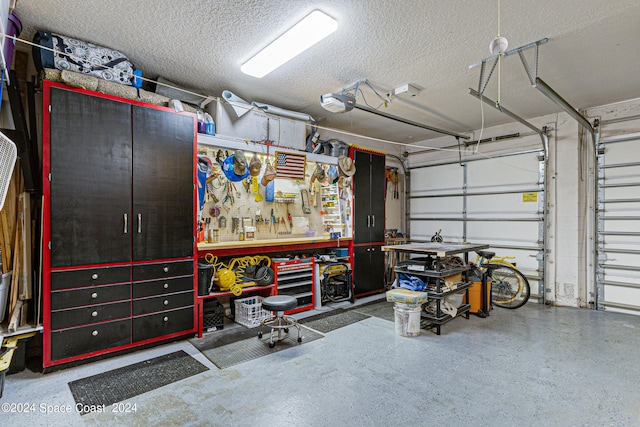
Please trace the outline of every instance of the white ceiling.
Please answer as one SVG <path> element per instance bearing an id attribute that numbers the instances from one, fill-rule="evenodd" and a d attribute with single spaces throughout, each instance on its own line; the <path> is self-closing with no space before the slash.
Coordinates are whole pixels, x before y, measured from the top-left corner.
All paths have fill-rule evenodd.
<path id="1" fill-rule="evenodd" d="M 150 79 L 159 75 L 204 95 L 220 96 L 226 88 L 246 100 L 263 102 L 312 115 L 323 126 L 399 142 L 413 143 L 442 135 L 358 110 L 335 115 L 319 107 L 320 94 L 339 91 L 365 78 L 383 94 L 408 82 L 422 88 L 421 94 L 408 100 L 395 99 L 382 112 L 462 134 L 481 127 L 480 101 L 469 94 L 469 88 L 478 89 L 480 70 L 468 66 L 490 56 L 488 46 L 498 33 L 498 0 L 215 0 L 125 0 L 95 1 L 77 0 L 18 0 L 16 11 L 24 26 L 21 38 L 30 40 L 38 28 L 120 50 Z M 640 97 L 640 2 L 636 0 L 536 0 L 506 0 L 501 2 L 500 34 L 508 39 L 510 50 L 547 37 L 549 41 L 539 48 L 538 76 L 576 108 L 584 108 Z M 318 44 L 260 80 L 240 73 L 240 66 L 256 52 L 316 8 L 337 19 L 340 29 Z M 500 104 L 526 119 L 560 111 L 559 107 L 532 87 L 518 55 L 512 55 L 502 60 L 500 79 Z M 491 108 L 484 108 L 485 127 L 513 121 Z M 368 87 L 363 87 L 356 102 L 377 107 L 381 102 Z M 484 94 L 495 101 L 498 97 L 498 76 L 495 72 Z M 531 65 L 533 49 L 526 54 Z"/>

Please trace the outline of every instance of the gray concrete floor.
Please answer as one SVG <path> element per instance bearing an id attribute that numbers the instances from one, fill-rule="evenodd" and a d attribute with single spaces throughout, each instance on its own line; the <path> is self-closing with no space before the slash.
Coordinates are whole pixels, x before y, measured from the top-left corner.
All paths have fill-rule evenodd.
<path id="1" fill-rule="evenodd" d="M 326 334 L 324 338 L 261 358 L 220 370 L 185 340 L 44 375 L 27 371 L 6 377 L 4 397 L 0 400 L 1 424 L 7 426 L 80 426 L 390 426 L 640 426 L 640 368 L 637 355 L 640 344 L 640 317 L 579 309 L 552 307 L 531 303 L 518 310 L 495 309 L 489 318 L 458 318 L 443 326 L 440 337 L 424 329 L 418 337 L 403 337 L 396 334 L 393 322 L 373 317 Z M 45 414 L 46 408 L 54 409 L 75 404 L 67 382 L 182 349 L 209 367 L 209 371 L 135 397 L 125 402 L 136 406 L 136 413 Z M 23 413 L 7 412 L 22 406 Z"/>

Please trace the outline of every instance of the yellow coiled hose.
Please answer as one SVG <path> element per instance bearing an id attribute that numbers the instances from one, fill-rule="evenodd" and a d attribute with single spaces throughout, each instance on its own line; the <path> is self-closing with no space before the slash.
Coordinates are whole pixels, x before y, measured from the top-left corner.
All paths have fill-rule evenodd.
<path id="1" fill-rule="evenodd" d="M 257 265 L 266 260 L 266 266 L 271 267 L 271 261 L 269 257 L 260 255 L 234 258 L 230 261 L 228 267 L 214 255 L 209 253 L 205 257 L 205 261 L 213 265 L 213 276 L 218 279 L 218 285 L 221 290 L 229 289 L 236 297 L 242 295 L 242 286 L 246 268 L 250 265 Z"/>

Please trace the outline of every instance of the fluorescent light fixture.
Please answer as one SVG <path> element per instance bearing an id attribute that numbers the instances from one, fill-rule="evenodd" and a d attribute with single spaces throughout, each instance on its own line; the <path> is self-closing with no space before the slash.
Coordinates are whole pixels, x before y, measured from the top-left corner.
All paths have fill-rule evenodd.
<path id="1" fill-rule="evenodd" d="M 241 66 L 241 71 L 246 74 L 253 76 L 257 78 L 261 78 L 304 51 L 337 30 L 338 26 L 337 21 L 320 11 L 315 10 L 255 55 Z"/>

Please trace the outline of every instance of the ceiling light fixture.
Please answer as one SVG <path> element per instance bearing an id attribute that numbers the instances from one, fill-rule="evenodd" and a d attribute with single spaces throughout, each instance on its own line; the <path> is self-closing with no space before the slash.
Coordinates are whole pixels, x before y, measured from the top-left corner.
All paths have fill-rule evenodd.
<path id="1" fill-rule="evenodd" d="M 315 10 L 271 43 L 242 65 L 240 69 L 244 73 L 260 79 L 337 30 L 338 26 L 337 21 L 319 10 Z"/>

